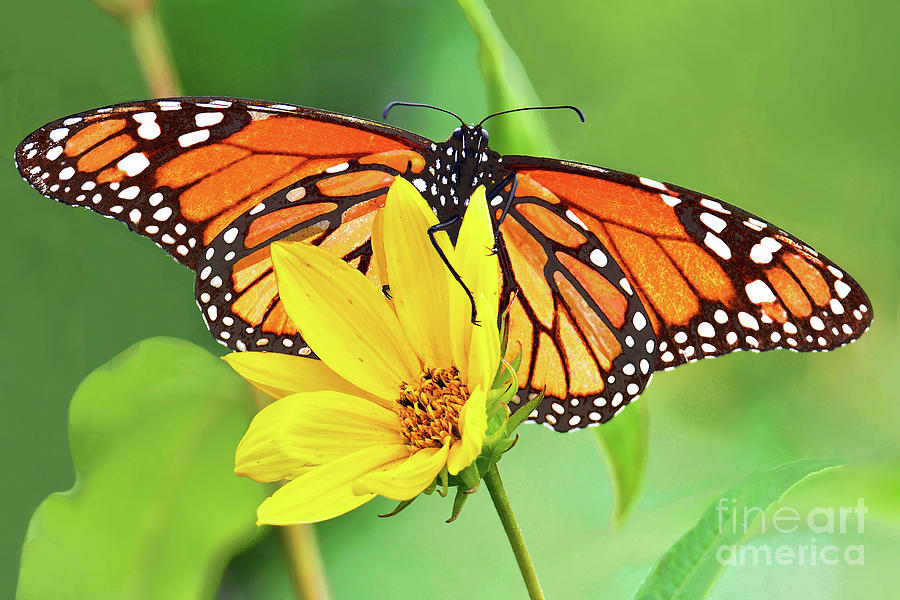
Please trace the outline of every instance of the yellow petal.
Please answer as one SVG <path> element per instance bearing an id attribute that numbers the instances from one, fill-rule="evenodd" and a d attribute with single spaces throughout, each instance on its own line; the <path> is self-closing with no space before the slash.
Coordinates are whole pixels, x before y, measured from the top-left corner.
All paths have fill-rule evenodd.
<path id="1" fill-rule="evenodd" d="M 455 475 L 472 463 L 481 452 L 487 426 L 486 405 L 486 394 L 483 388 L 479 387 L 474 390 L 464 405 L 460 415 L 459 428 L 460 426 L 461 439 L 453 444 L 450 450 L 447 465 L 450 474 Z"/>
<path id="2" fill-rule="evenodd" d="M 483 186 L 479 186 L 470 198 L 455 249 L 454 265 L 474 296 L 479 325 L 473 325 L 470 318 L 471 304 L 468 298 L 458 285 L 451 292 L 451 311 L 453 322 L 460 325 L 452 327 L 454 360 L 470 389 L 479 386 L 489 389 L 499 364 L 500 343 L 498 322 L 498 311 L 501 277 L 498 255 L 491 253 L 495 242 L 493 228 Z"/>
<path id="3" fill-rule="evenodd" d="M 322 361 L 303 357 L 271 352 L 235 352 L 222 357 L 236 372 L 257 388 L 276 399 L 295 393 L 331 390 L 376 400 L 387 406 L 392 406 L 394 402 L 378 399 L 350 383 L 332 371 Z"/>
<path id="4" fill-rule="evenodd" d="M 329 368 L 351 383 L 375 395 L 388 400 L 395 400 L 401 381 L 412 381 L 419 372 L 418 360 L 405 338 L 395 315 L 380 292 L 360 273 L 326 251 L 303 243 L 274 243 L 271 252 L 281 298 L 289 315 L 300 331 L 304 339 Z"/>
<path id="5" fill-rule="evenodd" d="M 353 488 L 356 493 L 375 493 L 396 500 L 408 500 L 422 492 L 434 479 L 447 462 L 449 446 L 445 444 L 442 448 L 427 448 L 419 450 L 405 460 L 389 465 L 385 468 L 361 478 L 357 481 Z"/>
<path id="6" fill-rule="evenodd" d="M 414 186 L 398 176 L 388 191 L 384 212 L 383 233 L 384 254 L 387 271 L 387 281 L 398 317 L 409 341 L 427 365 L 447 365 L 451 363 L 448 289 L 451 279 L 450 272 L 431 243 L 427 232 L 428 228 L 438 223 L 434 214 Z M 437 232 L 436 238 L 447 256 L 452 256 L 452 247 L 446 232 Z"/>
<path id="7" fill-rule="evenodd" d="M 293 478 L 309 467 L 329 463 L 364 448 L 375 446 L 403 444 L 399 420 L 395 413 L 367 399 L 335 391 L 322 391 L 290 395 L 274 402 L 260 411 L 253 419 L 236 452 L 235 473 L 262 482 Z"/>
<path id="8" fill-rule="evenodd" d="M 392 462 L 408 456 L 409 452 L 405 446 L 392 445 L 364 448 L 337 460 L 311 470 L 283 486 L 260 505 L 257 512 L 258 524 L 283 525 L 318 522 L 341 515 L 374 498 L 375 494 L 369 493 L 357 494 L 353 493 L 353 483 L 359 478 Z"/>
<path id="9" fill-rule="evenodd" d="M 374 218 L 371 239 L 371 244 L 373 256 L 378 274 L 378 278 L 383 284 L 387 284 L 387 269 L 384 251 L 384 237 L 383 232 L 384 214 L 384 210 L 378 210 Z"/>

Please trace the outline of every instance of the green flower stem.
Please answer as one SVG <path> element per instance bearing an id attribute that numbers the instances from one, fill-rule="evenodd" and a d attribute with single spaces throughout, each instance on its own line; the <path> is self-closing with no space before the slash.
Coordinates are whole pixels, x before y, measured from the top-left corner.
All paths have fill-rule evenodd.
<path id="1" fill-rule="evenodd" d="M 181 95 L 181 89 L 175 73 L 173 63 L 161 29 L 157 13 L 152 5 L 140 11 L 124 15 L 122 19 L 129 31 L 135 51 L 140 63 L 151 94 L 155 97 L 172 97 Z"/>
<path id="2" fill-rule="evenodd" d="M 281 538 L 287 564 L 293 585 L 295 594 L 298 600 L 329 600 L 331 596 L 315 533 L 314 525 L 306 524 L 278 527 Z M 261 410 L 271 403 L 272 399 L 254 387 L 252 392 L 257 411 Z"/>
<path id="3" fill-rule="evenodd" d="M 331 597 L 324 571 L 313 525 L 294 525 L 279 527 L 296 596 L 300 599 L 314 600 L 327 600 Z"/>
<path id="4" fill-rule="evenodd" d="M 516 519 L 495 463 L 484 476 L 484 480 L 508 538 L 516 559 L 531 600 L 544 600 L 544 596 L 521 530 Z"/>

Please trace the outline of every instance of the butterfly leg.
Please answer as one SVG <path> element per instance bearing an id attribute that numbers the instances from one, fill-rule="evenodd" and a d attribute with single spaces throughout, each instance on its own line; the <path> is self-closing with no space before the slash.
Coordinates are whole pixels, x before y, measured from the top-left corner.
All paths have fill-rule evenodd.
<path id="1" fill-rule="evenodd" d="M 495 243 L 491 253 L 497 254 L 499 246 L 500 227 L 511 209 L 514 199 L 517 186 L 517 181 L 516 174 L 512 173 L 506 177 L 498 184 L 492 188 L 487 196 L 489 199 L 492 198 L 507 185 L 511 185 L 508 197 L 504 203 L 503 209 L 500 217 L 497 222 L 495 234 Z"/>
<path id="2" fill-rule="evenodd" d="M 459 274 L 451 264 L 438 244 L 435 237 L 435 232 L 445 229 L 454 225 L 460 221 L 460 217 L 455 215 L 447 220 L 427 228 L 428 234 L 434 248 L 455 279 L 462 287 L 466 294 L 470 302 L 471 308 L 471 322 L 476 325 L 480 325 L 477 319 L 477 313 L 473 294 L 466 285 Z"/>
<path id="3" fill-rule="evenodd" d="M 390 293 L 390 286 L 388 285 L 383 285 L 381 289 L 382 292 L 385 297 L 390 300 L 392 297 Z"/>

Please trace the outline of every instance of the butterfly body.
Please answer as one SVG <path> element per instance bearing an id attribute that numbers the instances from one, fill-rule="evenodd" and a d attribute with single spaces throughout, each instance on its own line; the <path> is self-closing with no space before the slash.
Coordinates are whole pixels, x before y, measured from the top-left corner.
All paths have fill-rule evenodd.
<path id="1" fill-rule="evenodd" d="M 519 354 L 520 403 L 540 392 L 546 396 L 531 418 L 563 432 L 607 421 L 643 391 L 654 371 L 739 350 L 827 350 L 857 339 L 871 324 L 871 306 L 861 287 L 836 265 L 790 234 L 737 207 L 677 186 L 603 168 L 544 158 L 500 155 L 489 148 L 487 134 L 481 127 L 460 127 L 442 143 L 400 129 L 316 109 L 227 98 L 178 98 L 120 105 L 59 119 L 32 133 L 16 150 L 16 163 L 27 181 L 47 196 L 121 220 L 197 273 L 195 296 L 213 336 L 231 348 L 313 356 L 281 305 L 268 250 L 276 240 L 303 240 L 334 252 L 381 287 L 369 244 L 374 219 L 395 176 L 407 179 L 421 192 L 455 240 L 455 218 L 463 216 L 471 191 L 484 184 L 497 229 L 505 306 L 509 306 L 510 359 Z"/>

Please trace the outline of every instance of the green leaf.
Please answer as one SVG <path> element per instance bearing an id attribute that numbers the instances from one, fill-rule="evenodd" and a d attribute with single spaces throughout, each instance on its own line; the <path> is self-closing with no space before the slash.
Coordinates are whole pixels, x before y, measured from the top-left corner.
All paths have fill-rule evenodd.
<path id="1" fill-rule="evenodd" d="M 611 421 L 592 429 L 605 457 L 613 489 L 614 503 L 610 522 L 612 529 L 617 529 L 625 520 L 638 501 L 645 477 L 649 446 L 649 411 L 645 402 L 636 402 L 631 404 Z"/>
<path id="2" fill-rule="evenodd" d="M 677 541 L 672 547 L 655 565 L 636 593 L 635 598 L 640 600 L 661 599 L 687 599 L 706 598 L 726 566 L 719 559 L 719 549 L 740 543 L 769 506 L 776 502 L 793 487 L 811 475 L 838 466 L 837 460 L 800 460 L 750 475 L 743 483 L 728 490 L 705 511 L 696 525 Z M 752 515 L 752 519 L 744 520 L 747 515 Z"/>
<path id="3" fill-rule="evenodd" d="M 480 0 L 457 0 L 480 45 L 479 61 L 488 96 L 488 106 L 492 112 L 529 106 L 539 106 L 540 102 L 521 62 L 504 38 L 486 5 Z M 530 110 L 509 118 L 501 118 L 491 122 L 494 139 L 501 142 L 495 146 L 512 148 L 516 154 L 556 155 L 557 151 L 549 137 L 539 114 Z"/>
<path id="4" fill-rule="evenodd" d="M 88 376 L 75 393 L 70 408 L 69 435 L 77 482 L 70 491 L 49 495 L 31 519 L 22 555 L 17 596 L 20 600 L 67 598 L 213 598 L 227 561 L 256 535 L 255 508 L 269 492 L 266 487 L 233 475 L 233 452 L 254 411 L 250 388 L 222 361 L 198 347 L 177 339 L 155 338 L 134 345 Z"/>
<path id="5" fill-rule="evenodd" d="M 516 408 L 511 408 L 512 413 L 508 419 L 506 429 L 506 435 L 511 436 L 515 431 L 528 417 L 540 403 L 543 399 L 544 395 L 543 390 L 525 404 Z"/>
<path id="6" fill-rule="evenodd" d="M 457 519 L 468 498 L 471 494 L 462 486 L 458 486 L 455 498 L 454 499 L 451 516 L 446 522 L 451 523 Z"/>
<path id="7" fill-rule="evenodd" d="M 897 500 L 900 496 L 900 456 L 892 457 L 881 457 L 874 461 L 851 463 L 845 464 L 841 468 L 829 471 L 827 476 L 813 478 L 791 489 L 780 502 L 773 506 L 774 511 L 780 503 L 792 507 L 802 514 L 823 506 L 855 506 L 862 497 L 868 510 L 867 518 L 876 519 L 887 523 L 900 524 L 900 504 Z"/>

